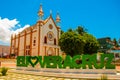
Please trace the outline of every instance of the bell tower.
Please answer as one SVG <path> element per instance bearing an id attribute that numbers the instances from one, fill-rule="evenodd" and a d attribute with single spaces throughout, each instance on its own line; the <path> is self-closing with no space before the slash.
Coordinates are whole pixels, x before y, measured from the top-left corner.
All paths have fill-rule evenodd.
<path id="1" fill-rule="evenodd" d="M 56 19 L 56 23 L 59 28 L 60 26 L 60 17 L 58 12 L 57 11 Z"/>
<path id="2" fill-rule="evenodd" d="M 42 8 L 42 4 L 41 3 L 40 8 L 38 12 L 39 20 L 42 20 L 44 15 L 44 13 Z"/>

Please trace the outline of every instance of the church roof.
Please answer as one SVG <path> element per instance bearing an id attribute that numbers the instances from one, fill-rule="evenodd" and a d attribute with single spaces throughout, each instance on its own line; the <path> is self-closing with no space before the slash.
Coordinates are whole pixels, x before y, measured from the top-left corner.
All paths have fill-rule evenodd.
<path id="1" fill-rule="evenodd" d="M 47 19 L 43 20 L 41 20 L 37 21 L 43 23 L 44 26 L 50 19 L 51 19 L 56 27 L 57 29 L 57 30 L 61 28 L 57 26 L 53 18 L 52 19 L 52 15 L 50 15 Z"/>
<path id="2" fill-rule="evenodd" d="M 55 22 L 52 17 L 52 15 L 50 15 L 47 19 L 43 20 L 39 20 L 38 22 L 43 23 L 44 26 L 51 18 L 53 22 L 57 29 L 57 30 L 61 28 L 57 27 L 56 23 Z M 32 29 L 36 26 L 38 25 L 36 24 L 34 25 L 26 28 L 20 33 L 23 33 L 25 31 L 29 31 L 31 27 Z"/>
<path id="3" fill-rule="evenodd" d="M 45 24 L 48 22 L 49 18 L 49 16 L 47 19 L 42 22 Z"/>

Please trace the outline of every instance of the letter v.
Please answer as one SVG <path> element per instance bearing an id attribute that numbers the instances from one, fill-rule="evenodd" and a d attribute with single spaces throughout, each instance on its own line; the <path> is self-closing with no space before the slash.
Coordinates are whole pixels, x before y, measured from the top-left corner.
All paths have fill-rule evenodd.
<path id="1" fill-rule="evenodd" d="M 42 56 L 38 56 L 40 66 L 42 67 L 40 68 L 44 68 L 45 67 L 45 63 L 42 59 Z M 44 56 L 44 58 L 45 58 L 45 57 Z"/>

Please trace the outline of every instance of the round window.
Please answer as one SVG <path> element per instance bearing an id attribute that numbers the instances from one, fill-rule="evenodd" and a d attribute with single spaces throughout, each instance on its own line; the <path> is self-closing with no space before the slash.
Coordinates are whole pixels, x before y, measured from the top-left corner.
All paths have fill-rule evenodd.
<path id="1" fill-rule="evenodd" d="M 53 28 L 52 24 L 49 24 L 49 29 L 52 29 Z"/>
<path id="2" fill-rule="evenodd" d="M 53 32 L 49 32 L 48 31 L 47 36 L 49 40 L 53 40 L 54 36 Z"/>

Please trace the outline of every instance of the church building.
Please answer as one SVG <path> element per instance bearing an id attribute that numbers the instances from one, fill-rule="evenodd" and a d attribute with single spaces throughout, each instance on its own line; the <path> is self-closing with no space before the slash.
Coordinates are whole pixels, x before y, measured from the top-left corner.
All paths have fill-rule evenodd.
<path id="1" fill-rule="evenodd" d="M 20 32 L 17 34 L 11 35 L 11 39 L 10 54 L 15 54 L 17 56 L 47 56 L 60 55 L 60 47 L 58 45 L 58 41 L 60 37 L 60 26 L 58 25 L 60 22 L 60 17 L 58 13 L 57 14 L 55 21 L 52 16 L 52 14 L 50 14 L 50 15 L 47 19 L 43 20 L 43 17 L 44 13 L 42 7 L 42 5 L 40 5 L 40 9 L 38 13 L 39 19 L 36 23 L 36 24 L 25 29 L 21 32 Z"/>

